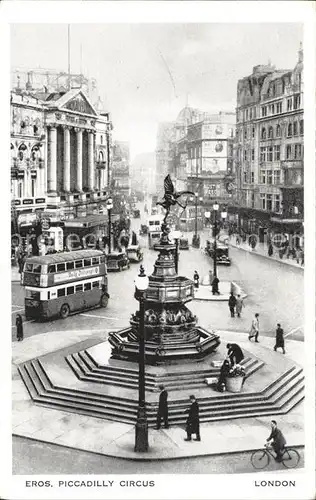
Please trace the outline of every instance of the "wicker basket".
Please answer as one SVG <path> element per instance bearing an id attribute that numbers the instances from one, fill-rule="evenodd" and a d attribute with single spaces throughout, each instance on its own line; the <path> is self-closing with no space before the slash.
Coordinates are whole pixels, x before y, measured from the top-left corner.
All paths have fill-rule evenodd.
<path id="1" fill-rule="evenodd" d="M 242 386 L 243 382 L 243 378 L 242 376 L 238 376 L 236 377 L 227 377 L 226 380 L 226 390 L 230 392 L 236 393 L 241 391 Z"/>

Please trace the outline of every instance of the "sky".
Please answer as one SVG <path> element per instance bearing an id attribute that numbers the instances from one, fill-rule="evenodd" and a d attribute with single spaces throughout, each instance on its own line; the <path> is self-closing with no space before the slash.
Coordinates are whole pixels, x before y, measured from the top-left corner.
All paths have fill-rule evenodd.
<path id="1" fill-rule="evenodd" d="M 232 23 L 194 24 L 166 23 L 160 24 L 70 24 L 71 72 L 83 72 L 85 76 L 96 78 L 100 95 L 106 110 L 111 112 L 114 128 L 113 133 L 114 139 L 130 142 L 132 159 L 138 153 L 155 150 L 157 127 L 158 122 L 174 121 L 178 114 L 187 103 L 204 111 L 235 111 L 238 79 L 251 74 L 253 66 L 270 62 L 278 69 L 292 69 L 296 65 L 299 46 L 304 37 L 302 24 L 290 23 L 248 24 Z M 66 24 L 12 24 L 11 29 L 11 66 L 54 69 L 66 72 L 68 67 L 67 48 L 67 37 L 68 29 Z"/>

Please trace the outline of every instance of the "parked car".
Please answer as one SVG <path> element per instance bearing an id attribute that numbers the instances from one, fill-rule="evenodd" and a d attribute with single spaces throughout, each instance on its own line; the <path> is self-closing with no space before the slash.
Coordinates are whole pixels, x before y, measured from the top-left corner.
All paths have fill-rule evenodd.
<path id="1" fill-rule="evenodd" d="M 107 255 L 107 270 L 110 271 L 114 271 L 116 270 L 121 271 L 130 267 L 130 262 L 126 252 L 119 252 L 115 251 Z"/>
<path id="2" fill-rule="evenodd" d="M 133 212 L 133 217 L 136 218 L 140 218 L 140 210 L 138 209 L 134 209 Z"/>
<path id="3" fill-rule="evenodd" d="M 189 248 L 189 240 L 186 238 L 180 238 L 179 243 L 179 249 L 182 250 L 188 250 Z"/>
<path id="4" fill-rule="evenodd" d="M 139 232 L 140 235 L 147 235 L 148 233 L 148 229 L 147 225 L 143 224 L 141 224 Z"/>
<path id="5" fill-rule="evenodd" d="M 128 258 L 130 261 L 131 262 L 139 262 L 143 260 L 143 254 L 139 245 L 138 244 L 136 245 L 129 245 L 126 251 Z"/>

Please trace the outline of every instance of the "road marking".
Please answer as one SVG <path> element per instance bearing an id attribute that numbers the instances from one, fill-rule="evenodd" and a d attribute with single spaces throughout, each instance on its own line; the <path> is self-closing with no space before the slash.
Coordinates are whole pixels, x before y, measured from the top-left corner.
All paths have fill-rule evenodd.
<path id="1" fill-rule="evenodd" d="M 120 320 L 121 318 L 110 317 L 102 316 L 91 314 L 86 314 L 82 313 L 78 315 L 82 316 L 91 317 L 102 319 L 103 319 Z"/>
<path id="2" fill-rule="evenodd" d="M 11 314 L 17 313 L 21 311 L 24 311 L 24 308 L 20 308 L 22 309 L 18 309 L 11 312 Z"/>
<path id="3" fill-rule="evenodd" d="M 300 326 L 291 330 L 283 336 L 285 337 L 283 338 L 289 337 L 287 336 L 291 335 L 297 331 L 301 329 L 303 329 L 303 325 Z"/>
<path id="4" fill-rule="evenodd" d="M 24 325 L 28 323 L 32 323 L 36 321 L 34 320 L 30 320 L 23 322 L 23 326 Z M 16 325 L 12 325 L 11 329 L 12 328 L 16 328 Z"/>

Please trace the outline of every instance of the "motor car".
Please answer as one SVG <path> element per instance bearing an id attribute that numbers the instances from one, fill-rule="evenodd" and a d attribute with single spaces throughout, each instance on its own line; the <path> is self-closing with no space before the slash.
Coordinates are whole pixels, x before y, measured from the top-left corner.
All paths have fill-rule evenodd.
<path id="1" fill-rule="evenodd" d="M 138 209 L 134 209 L 133 212 L 133 217 L 136 218 L 140 218 L 140 210 Z"/>
<path id="2" fill-rule="evenodd" d="M 189 240 L 186 238 L 180 238 L 179 243 L 179 249 L 182 250 L 188 250 L 189 248 Z"/>
<path id="3" fill-rule="evenodd" d="M 129 245 L 126 251 L 128 258 L 130 261 L 131 262 L 139 262 L 143 260 L 143 253 L 141 250 L 140 245 L 136 244 L 138 245 Z"/>
<path id="4" fill-rule="evenodd" d="M 148 233 L 148 229 L 147 225 L 143 224 L 141 224 L 139 232 L 140 235 L 147 235 Z"/>
<path id="5" fill-rule="evenodd" d="M 110 271 L 122 271 L 125 269 L 129 269 L 130 265 L 130 262 L 126 252 L 121 251 L 123 252 L 114 251 L 107 255 L 107 270 Z"/>

